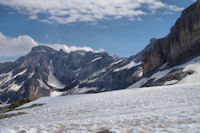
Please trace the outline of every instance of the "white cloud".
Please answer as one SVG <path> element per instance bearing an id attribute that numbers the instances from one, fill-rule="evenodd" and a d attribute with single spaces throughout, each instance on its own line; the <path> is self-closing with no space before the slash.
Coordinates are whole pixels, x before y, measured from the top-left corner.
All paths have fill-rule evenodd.
<path id="1" fill-rule="evenodd" d="M 54 45 L 50 44 L 46 44 L 46 46 L 48 46 L 58 51 L 61 49 L 67 53 L 73 52 L 74 51 L 83 50 L 89 52 L 89 51 L 94 52 L 104 52 L 105 50 L 104 49 L 94 50 L 92 48 L 85 46 L 81 47 L 73 46 L 69 46 L 62 44 L 52 44 Z"/>
<path id="2" fill-rule="evenodd" d="M 0 4 L 2 4 L 11 7 L 15 9 L 20 13 L 24 13 L 29 15 L 31 20 L 32 19 L 37 19 L 41 22 L 54 23 L 54 22 L 62 24 L 77 22 L 94 22 L 98 20 L 107 19 L 119 19 L 123 17 L 133 18 L 136 17 L 149 14 L 149 12 L 153 12 L 155 13 L 157 9 L 165 9 L 165 13 L 167 11 L 175 12 L 183 9 L 174 5 L 169 5 L 160 1 L 161 0 L 0 0 Z"/>
<path id="3" fill-rule="evenodd" d="M 3 35 L 0 31 L 0 57 L 5 57 L 18 56 L 23 55 L 29 52 L 31 48 L 38 45 L 38 43 L 34 41 L 31 37 L 27 35 L 19 36 L 15 38 L 13 38 Z"/>
<path id="4" fill-rule="evenodd" d="M 73 46 L 69 46 L 62 44 L 45 44 L 39 43 L 35 41 L 34 40 L 34 39 L 27 35 L 25 35 L 19 36 L 15 38 L 6 36 L 0 32 L 0 63 L 2 58 L 4 62 L 7 58 L 8 56 L 10 61 L 10 58 L 15 59 L 15 57 L 18 57 L 27 54 L 29 51 L 30 53 L 31 48 L 36 46 L 43 45 L 48 46 L 56 50 L 58 50 L 62 49 L 66 52 L 69 53 L 73 51 L 81 50 L 95 52 L 102 52 L 106 51 L 103 49 L 97 50 L 93 50 L 92 48 L 84 46 L 82 47 Z"/>

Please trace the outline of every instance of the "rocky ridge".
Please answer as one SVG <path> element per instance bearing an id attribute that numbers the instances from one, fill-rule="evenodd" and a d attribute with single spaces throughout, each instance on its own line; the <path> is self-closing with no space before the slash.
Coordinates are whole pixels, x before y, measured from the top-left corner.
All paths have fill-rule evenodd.
<path id="1" fill-rule="evenodd" d="M 141 70 L 141 63 L 137 61 L 141 61 L 141 56 L 137 56 L 137 58 L 132 57 L 130 58 L 121 58 L 108 55 L 106 52 L 98 52 L 100 53 L 81 51 L 76 51 L 67 53 L 62 50 L 58 51 L 46 46 L 39 46 L 32 48 L 31 52 L 24 56 L 13 62 L 4 63 L 0 65 L 0 100 L 3 104 L 5 102 L 9 103 L 23 98 L 32 97 L 66 95 L 86 93 L 95 93 L 99 92 L 115 90 L 119 89 L 123 89 L 131 85 L 134 81 L 138 80 L 138 76 L 135 72 L 139 73 Z"/>

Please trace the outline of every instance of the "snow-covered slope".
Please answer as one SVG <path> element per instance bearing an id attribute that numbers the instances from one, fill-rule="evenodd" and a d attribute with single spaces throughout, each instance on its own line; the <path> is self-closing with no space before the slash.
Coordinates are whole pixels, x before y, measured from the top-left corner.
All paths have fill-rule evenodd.
<path id="1" fill-rule="evenodd" d="M 0 133 L 13 133 L 23 131 L 34 133 L 40 132 L 44 133 L 48 132 L 57 133 L 63 132 L 72 133 L 80 133 L 78 132 L 93 133 L 107 129 L 107 130 L 119 133 L 125 133 L 129 132 L 133 133 L 142 132 L 171 132 L 198 133 L 200 130 L 200 84 L 177 85 L 161 87 L 156 87 L 135 89 L 131 89 L 95 94 L 87 94 L 70 96 L 54 97 L 46 97 L 22 106 L 25 107 L 38 103 L 42 103 L 46 104 L 42 106 L 18 111 L 28 113 L 23 115 L 0 120 Z"/>
<path id="2" fill-rule="evenodd" d="M 199 83 L 200 79 L 200 56 L 197 57 L 183 64 L 179 65 L 169 68 L 164 68 L 168 65 L 166 64 L 165 64 L 159 68 L 159 70 L 149 77 L 144 77 L 140 80 L 135 83 L 129 87 L 127 88 L 135 88 L 149 86 L 154 86 L 169 85 L 180 84 L 184 84 Z"/>

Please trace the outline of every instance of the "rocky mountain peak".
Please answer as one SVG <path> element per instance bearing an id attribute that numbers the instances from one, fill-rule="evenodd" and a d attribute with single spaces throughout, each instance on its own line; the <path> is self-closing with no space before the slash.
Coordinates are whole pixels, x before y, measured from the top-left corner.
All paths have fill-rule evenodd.
<path id="1" fill-rule="evenodd" d="M 125 58 L 116 58 L 112 56 L 105 52 L 95 52 L 79 50 L 68 53 L 61 49 L 62 50 L 57 51 L 47 46 L 41 45 L 36 47 L 35 47 L 26 55 L 21 57 L 14 62 L 8 63 L 4 63 L 0 64 L 0 101 L 9 103 L 22 98 L 32 97 L 51 96 L 85 93 L 107 91 L 118 89 L 123 89 L 127 87 L 133 83 L 133 81 L 137 79 L 137 73 L 135 78 L 132 74 L 140 68 L 140 64 L 134 63 L 134 56 L 129 59 Z"/>
<path id="2" fill-rule="evenodd" d="M 33 47 L 31 51 L 32 52 L 47 52 L 48 53 L 55 52 L 55 50 L 54 49 L 47 46 L 42 45 L 38 45 L 40 46 Z"/>

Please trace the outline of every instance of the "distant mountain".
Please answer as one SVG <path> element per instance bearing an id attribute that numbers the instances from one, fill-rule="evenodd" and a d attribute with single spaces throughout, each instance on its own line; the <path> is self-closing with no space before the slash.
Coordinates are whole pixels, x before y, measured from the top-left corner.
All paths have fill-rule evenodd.
<path id="1" fill-rule="evenodd" d="M 24 56 L 13 62 L 4 63 L 0 64 L 0 99 L 2 103 L 7 102 L 9 103 L 23 98 L 30 97 L 52 96 L 63 95 L 75 94 L 88 93 L 94 93 L 98 92 L 115 90 L 120 89 L 124 89 L 133 83 L 139 78 L 137 77 L 141 69 L 141 56 L 137 59 L 133 57 L 129 58 L 120 58 L 111 56 L 104 52 L 94 53 L 96 52 L 76 51 L 67 53 L 62 50 L 58 51 L 46 46 L 39 46 L 32 48 L 31 52 Z M 137 72 L 138 74 L 134 74 Z"/>

